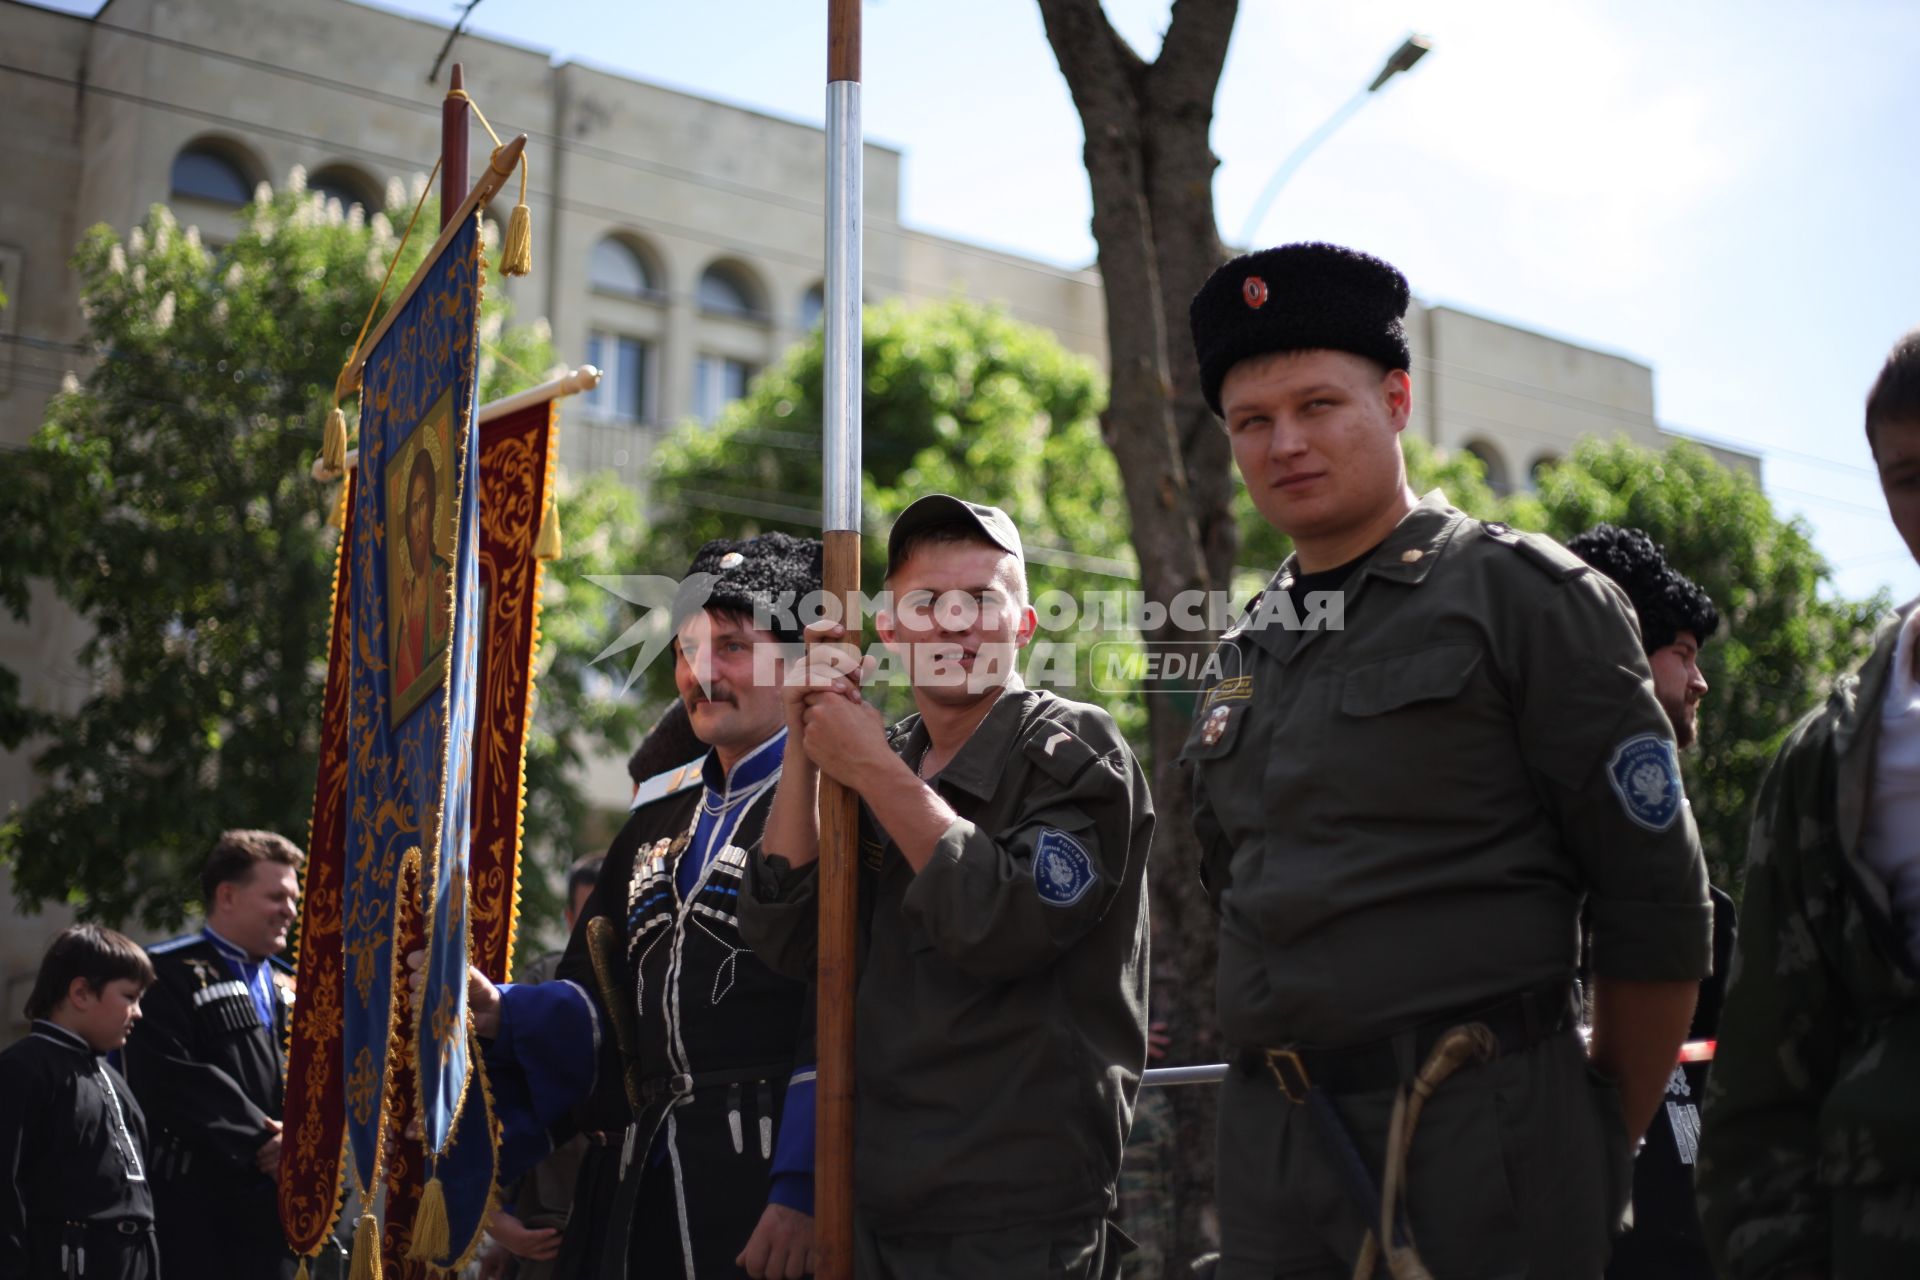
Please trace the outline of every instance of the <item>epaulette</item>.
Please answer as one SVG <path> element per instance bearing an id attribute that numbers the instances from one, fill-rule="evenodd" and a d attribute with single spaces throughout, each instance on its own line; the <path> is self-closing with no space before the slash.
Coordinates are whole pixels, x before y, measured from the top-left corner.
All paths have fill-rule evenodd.
<path id="1" fill-rule="evenodd" d="M 153 944 L 146 948 L 149 955 L 161 955 L 180 950 L 206 940 L 202 934 L 196 932 Z"/>
<path id="2" fill-rule="evenodd" d="M 1518 551 L 1530 563 L 1557 581 L 1565 581 L 1588 572 L 1591 567 L 1559 543 L 1543 535 L 1516 531 L 1504 522 L 1481 522 L 1482 530 L 1491 540 Z"/>
<path id="3" fill-rule="evenodd" d="M 1024 741 L 1023 752 L 1040 768 L 1064 787 L 1071 787 L 1085 770 L 1103 757 L 1079 736 L 1056 720 L 1042 719 Z"/>
<path id="4" fill-rule="evenodd" d="M 634 811 L 641 807 L 701 783 L 703 776 L 702 771 L 705 755 L 692 761 L 643 781 L 636 788 L 628 811 Z"/>
<path id="5" fill-rule="evenodd" d="M 296 972 L 294 965 L 278 955 L 268 957 L 269 964 L 276 970 L 290 977 L 295 976 Z"/>

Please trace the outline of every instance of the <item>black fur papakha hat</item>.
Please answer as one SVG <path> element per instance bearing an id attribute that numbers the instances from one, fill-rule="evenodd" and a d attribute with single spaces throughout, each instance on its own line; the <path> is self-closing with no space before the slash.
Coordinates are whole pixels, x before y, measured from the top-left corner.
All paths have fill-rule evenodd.
<path id="1" fill-rule="evenodd" d="M 1215 413 L 1221 414 L 1220 389 L 1229 370 L 1242 359 L 1270 353 L 1320 349 L 1350 352 L 1375 361 L 1388 369 L 1410 370 L 1410 354 L 1403 322 L 1410 296 L 1406 278 L 1389 263 L 1352 249 L 1324 243 L 1297 243 L 1241 256 L 1216 269 L 1190 303 L 1190 324 L 1204 398 Z"/>
<path id="2" fill-rule="evenodd" d="M 705 609 L 740 615 L 764 627 L 779 640 L 797 643 L 801 638 L 800 607 L 807 596 L 822 589 L 823 550 L 821 541 L 774 531 L 744 540 L 716 539 L 699 548 L 675 596 L 672 622 L 676 631 L 698 610 Z"/>
<path id="3" fill-rule="evenodd" d="M 1638 615 L 1644 652 L 1650 654 L 1673 643 L 1680 631 L 1691 632 L 1697 644 L 1705 645 L 1720 624 L 1717 608 L 1703 589 L 1668 564 L 1663 551 L 1644 531 L 1601 523 L 1567 541 L 1566 548 L 1621 587 Z"/>

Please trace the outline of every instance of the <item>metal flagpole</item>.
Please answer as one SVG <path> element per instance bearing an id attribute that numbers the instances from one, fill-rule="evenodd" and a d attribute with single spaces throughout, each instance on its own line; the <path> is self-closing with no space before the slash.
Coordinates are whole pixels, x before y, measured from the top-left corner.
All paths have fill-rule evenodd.
<path id="1" fill-rule="evenodd" d="M 862 131 L 860 111 L 861 0 L 829 0 L 829 56 L 826 110 L 827 164 L 823 460 L 824 590 L 838 602 L 849 641 L 857 645 L 862 629 L 856 601 L 860 583 L 862 333 Z M 818 932 L 815 1226 L 817 1280 L 853 1280 L 853 1195 L 854 1007 L 858 877 L 858 803 L 850 789 L 823 777 L 820 797 L 821 847 Z"/>

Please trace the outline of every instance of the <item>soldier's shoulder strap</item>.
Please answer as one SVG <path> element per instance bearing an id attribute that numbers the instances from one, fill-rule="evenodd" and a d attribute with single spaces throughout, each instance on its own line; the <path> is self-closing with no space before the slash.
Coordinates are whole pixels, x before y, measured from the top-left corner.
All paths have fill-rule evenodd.
<path id="1" fill-rule="evenodd" d="M 146 950 L 151 958 L 178 953 L 195 946 L 206 944 L 206 940 L 199 932 L 183 935 L 150 945 Z"/>
<path id="2" fill-rule="evenodd" d="M 1044 700 L 1023 733 L 1022 750 L 1031 762 L 1063 787 L 1072 787 L 1089 766 L 1106 760 L 1109 751 L 1095 743 L 1103 741 L 1107 731 L 1099 722 L 1101 718 L 1079 714 L 1083 709 L 1064 700 Z"/>
<path id="3" fill-rule="evenodd" d="M 703 756 L 641 782 L 635 791 L 630 807 L 630 812 L 700 784 L 703 776 L 702 769 L 706 757 Z"/>
<path id="4" fill-rule="evenodd" d="M 1557 581 L 1572 579 L 1590 571 L 1590 566 L 1553 539 L 1541 534 L 1517 531 L 1502 521 L 1480 522 L 1481 530 L 1488 539 L 1519 553 L 1525 561 Z"/>

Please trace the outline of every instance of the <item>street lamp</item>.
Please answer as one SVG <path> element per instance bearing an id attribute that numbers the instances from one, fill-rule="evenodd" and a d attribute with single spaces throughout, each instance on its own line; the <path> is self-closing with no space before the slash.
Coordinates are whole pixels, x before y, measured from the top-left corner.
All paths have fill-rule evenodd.
<path id="1" fill-rule="evenodd" d="M 1353 96 L 1324 123 L 1304 140 L 1282 161 L 1264 187 L 1249 216 L 1239 239 L 1239 248 L 1253 248 L 1254 237 L 1278 193 L 1309 155 L 1355 113 L 1395 75 L 1411 70 L 1432 48 L 1429 38 L 1411 33 L 1388 58 L 1370 84 Z"/>

